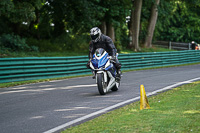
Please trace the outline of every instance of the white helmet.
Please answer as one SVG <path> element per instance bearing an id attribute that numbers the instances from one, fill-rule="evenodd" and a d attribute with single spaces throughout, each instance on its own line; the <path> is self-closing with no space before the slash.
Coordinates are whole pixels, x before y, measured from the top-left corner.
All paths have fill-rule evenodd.
<path id="1" fill-rule="evenodd" d="M 97 27 L 95 27 L 90 30 L 90 34 L 92 41 L 96 43 L 97 42 L 101 39 L 100 38 L 101 34 L 102 34 L 100 29 Z"/>

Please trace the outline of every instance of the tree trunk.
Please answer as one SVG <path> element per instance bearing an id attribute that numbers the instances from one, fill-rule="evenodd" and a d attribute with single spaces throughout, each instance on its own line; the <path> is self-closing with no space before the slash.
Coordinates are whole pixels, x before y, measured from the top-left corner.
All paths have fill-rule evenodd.
<path id="1" fill-rule="evenodd" d="M 134 17 L 133 28 L 132 41 L 135 51 L 140 51 L 139 42 L 139 37 L 140 23 L 141 14 L 142 4 L 142 0 L 135 0 L 134 3 Z"/>
<path id="2" fill-rule="evenodd" d="M 157 7 L 159 4 L 160 0 L 155 0 L 155 1 L 152 6 L 151 9 L 151 14 L 149 22 L 147 34 L 145 40 L 145 44 L 144 42 L 145 47 L 152 47 L 152 41 L 155 28 L 156 23 L 157 21 L 158 11 Z"/>
<path id="3" fill-rule="evenodd" d="M 106 32 L 109 37 L 113 40 L 114 43 L 115 41 L 115 35 L 114 28 L 110 22 L 108 22 L 107 25 L 107 32 Z"/>
<path id="4" fill-rule="evenodd" d="M 129 32 L 129 36 L 130 40 L 128 48 L 132 48 L 131 49 L 134 47 L 132 42 L 133 38 L 133 31 L 134 17 L 134 12 L 133 7 L 131 11 L 130 25 Z"/>
<path id="5" fill-rule="evenodd" d="M 101 32 L 106 35 L 106 31 L 107 29 L 105 20 L 104 22 L 103 20 L 100 26 Z"/>

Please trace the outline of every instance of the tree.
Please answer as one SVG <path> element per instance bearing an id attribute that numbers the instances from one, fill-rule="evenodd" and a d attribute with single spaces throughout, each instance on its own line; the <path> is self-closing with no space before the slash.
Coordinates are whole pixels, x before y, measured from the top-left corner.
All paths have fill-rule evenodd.
<path id="1" fill-rule="evenodd" d="M 12 32 L 16 33 L 17 34 L 21 34 L 22 24 L 25 23 L 28 25 L 30 24 L 30 22 L 36 19 L 36 15 L 35 13 L 36 9 L 40 9 L 42 6 L 43 0 L 28 0 L 30 1 L 23 0 L 19 1 L 9 0 L 1 0 L 0 3 L 0 17 L 4 19 L 5 22 L 3 22 L 8 24 L 8 27 L 12 27 Z"/>
<path id="2" fill-rule="evenodd" d="M 158 8 L 159 11 L 157 23 L 155 30 L 154 35 L 155 40 L 173 41 L 180 42 L 189 42 L 193 41 L 200 42 L 199 35 L 200 37 L 200 20 L 199 16 L 200 12 L 199 7 L 200 9 L 200 1 L 198 0 L 189 0 L 183 1 L 177 0 L 173 1 L 169 0 L 159 0 L 161 1 Z"/>
<path id="3" fill-rule="evenodd" d="M 133 6 L 134 4 L 134 0 L 132 0 L 132 4 L 130 5 L 132 5 L 131 10 L 130 22 L 128 23 L 129 25 L 128 24 L 129 28 L 129 37 L 130 41 L 128 46 L 129 48 L 133 48 L 134 47 L 133 44 L 132 39 L 133 41 L 133 29 L 134 19 L 133 21 L 134 17 L 134 10 Z"/>
<path id="4" fill-rule="evenodd" d="M 109 0 L 107 1 L 100 1 L 100 3 L 99 3 L 105 10 L 104 9 L 105 13 L 101 20 L 100 18 L 101 24 L 99 27 L 100 27 L 103 33 L 111 37 L 112 40 L 114 41 L 120 38 L 115 38 L 116 36 L 115 29 L 119 27 L 122 27 L 123 24 L 125 24 L 125 19 L 129 12 L 130 2 L 130 0 Z"/>
<path id="5" fill-rule="evenodd" d="M 131 48 L 133 46 L 135 51 L 140 51 L 139 43 L 139 39 L 140 23 L 141 12 L 142 6 L 142 0 L 135 0 L 134 3 L 134 7 L 133 5 L 134 11 L 132 17 L 133 17 L 132 19 L 133 27 L 131 30 L 132 30 L 132 44 Z"/>
<path id="6" fill-rule="evenodd" d="M 153 2 L 151 9 L 151 15 L 149 21 L 148 29 L 145 41 L 144 45 L 145 43 L 145 47 L 152 47 L 152 41 L 154 33 L 155 26 L 157 21 L 158 11 L 158 7 L 160 0 L 155 0 L 155 2 Z"/>

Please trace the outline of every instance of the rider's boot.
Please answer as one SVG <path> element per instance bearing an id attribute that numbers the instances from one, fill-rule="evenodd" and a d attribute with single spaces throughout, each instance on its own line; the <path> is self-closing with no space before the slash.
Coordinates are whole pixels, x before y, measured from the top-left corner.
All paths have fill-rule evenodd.
<path id="1" fill-rule="evenodd" d="M 96 77 L 96 75 L 94 71 L 92 71 L 93 76 L 92 77 L 94 80 Z"/>
<path id="2" fill-rule="evenodd" d="M 115 77 L 116 82 L 120 82 L 121 78 L 121 70 L 119 69 L 117 70 L 116 79 Z"/>

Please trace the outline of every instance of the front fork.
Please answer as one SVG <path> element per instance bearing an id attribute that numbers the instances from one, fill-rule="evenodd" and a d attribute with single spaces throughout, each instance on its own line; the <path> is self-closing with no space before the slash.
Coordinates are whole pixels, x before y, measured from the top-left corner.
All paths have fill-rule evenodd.
<path id="1" fill-rule="evenodd" d="M 104 77 L 104 82 L 108 83 L 106 82 L 108 81 L 107 74 L 105 71 L 97 71 L 96 74 L 96 84 L 97 82 L 97 75 L 102 73 Z M 95 73 L 95 72 L 94 71 L 94 73 Z"/>

